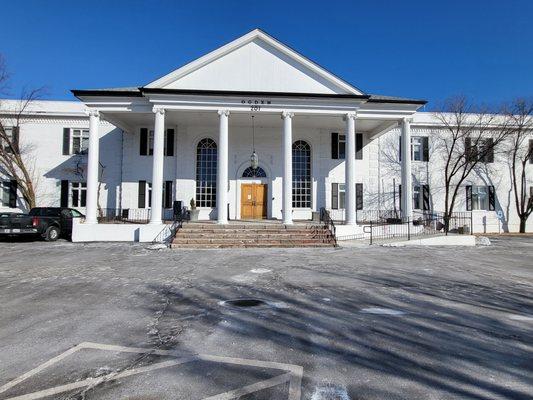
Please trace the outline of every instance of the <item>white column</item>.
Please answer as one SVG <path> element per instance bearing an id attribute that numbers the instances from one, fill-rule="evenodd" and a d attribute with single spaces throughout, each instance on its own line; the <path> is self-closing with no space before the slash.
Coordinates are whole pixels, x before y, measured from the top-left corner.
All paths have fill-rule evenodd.
<path id="1" fill-rule="evenodd" d="M 217 223 L 222 224 L 228 224 L 227 212 L 228 176 L 228 128 L 229 110 L 218 110 L 219 118 L 219 137 L 218 144 L 217 181 L 217 199 L 216 203 L 217 209 Z"/>
<path id="2" fill-rule="evenodd" d="M 152 188 L 151 207 L 151 215 L 150 224 L 162 224 L 162 204 L 163 180 L 164 158 L 164 144 L 165 110 L 161 108 L 154 108 L 153 111 L 155 115 L 154 134 L 153 153 Z"/>
<path id="3" fill-rule="evenodd" d="M 97 206 L 99 163 L 99 127 L 100 119 L 98 110 L 88 110 L 87 113 L 89 116 L 89 141 L 88 156 L 87 175 L 87 188 L 86 211 L 86 219 L 85 223 L 92 224 L 97 223 Z"/>
<path id="4" fill-rule="evenodd" d="M 345 115 L 346 129 L 346 140 L 345 163 L 345 210 L 346 214 L 345 223 L 347 225 L 356 225 L 356 205 L 355 170 L 355 156 L 356 152 L 355 137 L 355 123 L 356 113 L 349 113 Z"/>
<path id="5" fill-rule="evenodd" d="M 404 118 L 401 124 L 401 183 L 402 187 L 401 198 L 402 198 L 401 205 L 403 218 L 407 218 L 412 219 L 413 215 L 412 205 L 413 198 L 412 189 L 411 152 L 411 142 L 410 119 Z"/>
<path id="6" fill-rule="evenodd" d="M 290 226 L 293 222 L 292 217 L 292 144 L 292 121 L 293 113 L 284 111 L 282 112 L 283 126 L 283 172 L 282 206 L 282 211 L 283 223 Z"/>

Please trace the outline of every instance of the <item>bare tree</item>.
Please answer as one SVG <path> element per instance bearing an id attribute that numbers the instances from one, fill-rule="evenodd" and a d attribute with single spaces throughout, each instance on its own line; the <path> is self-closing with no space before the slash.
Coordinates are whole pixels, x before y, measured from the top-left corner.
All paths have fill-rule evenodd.
<path id="1" fill-rule="evenodd" d="M 435 114 L 436 119 L 440 122 L 440 127 L 435 129 L 434 136 L 435 153 L 440 154 L 444 159 L 443 177 L 444 189 L 444 217 L 445 229 L 448 230 L 450 220 L 453 214 L 460 189 L 467 178 L 476 168 L 487 162 L 493 161 L 494 154 L 509 134 L 509 120 L 485 109 L 476 107 L 464 97 L 457 97 L 448 100 L 440 111 Z"/>
<path id="2" fill-rule="evenodd" d="M 18 102 L 0 103 L 0 173 L 8 176 L 11 180 L 16 182 L 15 190 L 21 193 L 25 206 L 29 209 L 36 206 L 36 191 L 39 179 L 35 169 L 35 159 L 33 156 L 33 146 L 28 143 L 21 145 L 19 142 L 19 135 L 20 127 L 24 120 L 24 116 L 30 106 L 44 94 L 44 88 L 39 88 L 26 91 L 23 92 Z M 6 94 L 8 86 L 9 76 L 4 58 L 0 54 L 0 93 Z"/>
<path id="3" fill-rule="evenodd" d="M 506 114 L 511 123 L 509 146 L 508 150 L 515 204 L 517 214 L 520 220 L 520 225 L 519 229 L 520 233 L 525 233 L 527 220 L 533 211 L 533 198 L 528 192 L 527 181 L 527 165 L 533 157 L 533 103 L 531 100 L 517 99 L 507 109 Z"/>

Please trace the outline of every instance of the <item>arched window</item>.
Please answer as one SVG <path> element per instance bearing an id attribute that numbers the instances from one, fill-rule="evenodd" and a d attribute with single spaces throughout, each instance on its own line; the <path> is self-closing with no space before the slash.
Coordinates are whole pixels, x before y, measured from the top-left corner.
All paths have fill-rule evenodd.
<path id="1" fill-rule="evenodd" d="M 243 178 L 263 178 L 267 176 L 265 171 L 260 167 L 258 167 L 254 169 L 251 167 L 247 167 L 244 171 L 242 175 Z"/>
<path id="2" fill-rule="evenodd" d="M 204 138 L 198 144 L 196 154 L 196 202 L 198 207 L 216 207 L 216 192 L 217 170 L 217 146 L 214 140 L 208 138 Z"/>
<path id="3" fill-rule="evenodd" d="M 292 172 L 293 176 L 292 191 L 292 204 L 294 208 L 311 208 L 311 149 L 308 143 L 299 139 L 298 141 L 294 142 L 292 148 Z"/>

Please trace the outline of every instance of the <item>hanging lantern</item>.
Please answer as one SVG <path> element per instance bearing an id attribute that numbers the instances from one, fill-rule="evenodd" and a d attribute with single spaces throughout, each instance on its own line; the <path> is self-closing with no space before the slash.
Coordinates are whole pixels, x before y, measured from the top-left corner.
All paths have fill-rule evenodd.
<path id="1" fill-rule="evenodd" d="M 255 130 L 254 117 L 253 115 L 251 116 L 252 120 L 252 136 L 253 140 L 252 147 L 252 153 L 250 157 L 250 165 L 253 170 L 255 170 L 258 168 L 259 164 L 258 156 L 255 150 Z"/>
<path id="2" fill-rule="evenodd" d="M 250 165 L 253 170 L 257 169 L 259 165 L 257 153 L 256 154 L 255 150 L 254 150 L 250 158 Z"/>

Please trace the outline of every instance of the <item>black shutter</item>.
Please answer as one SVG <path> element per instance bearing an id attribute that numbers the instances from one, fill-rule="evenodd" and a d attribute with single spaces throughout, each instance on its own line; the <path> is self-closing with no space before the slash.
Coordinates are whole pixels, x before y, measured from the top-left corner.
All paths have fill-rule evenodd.
<path id="1" fill-rule="evenodd" d="M 489 209 L 490 211 L 494 211 L 495 209 L 495 190 L 494 186 L 488 186 L 489 200 Z"/>
<path id="2" fill-rule="evenodd" d="M 467 211 L 471 211 L 472 209 L 472 186 L 466 186 L 466 207 Z"/>
<path id="3" fill-rule="evenodd" d="M 363 208 L 363 183 L 356 183 L 356 188 L 355 186 L 356 192 L 356 210 L 362 210 Z"/>
<path id="4" fill-rule="evenodd" d="M 70 128 L 63 128 L 63 145 L 62 154 L 65 155 L 69 155 L 70 153 Z"/>
<path id="5" fill-rule="evenodd" d="M 147 155 L 148 139 L 148 129 L 146 128 L 141 128 L 140 131 L 140 155 L 143 156 Z"/>
<path id="6" fill-rule="evenodd" d="M 493 163 L 494 161 L 494 142 L 492 138 L 488 138 L 485 142 L 485 153 L 484 158 L 486 163 Z"/>
<path id="7" fill-rule="evenodd" d="M 425 137 L 422 137 L 422 146 L 423 148 L 422 161 L 429 161 L 429 139 L 426 135 Z"/>
<path id="8" fill-rule="evenodd" d="M 532 164 L 533 164 L 533 139 L 530 139 L 529 142 L 529 163 Z"/>
<path id="9" fill-rule="evenodd" d="M 359 133 L 357 133 L 356 136 L 356 154 L 355 158 L 358 160 L 362 160 L 363 158 L 363 134 Z"/>
<path id="10" fill-rule="evenodd" d="M 331 158 L 334 159 L 339 159 L 338 148 L 338 133 L 332 132 L 331 135 Z"/>
<path id="11" fill-rule="evenodd" d="M 146 204 L 146 181 L 143 180 L 138 182 L 138 208 L 145 208 Z"/>
<path id="12" fill-rule="evenodd" d="M 19 152 L 19 128 L 18 126 L 14 126 L 12 129 L 12 140 L 11 138 L 12 146 L 13 150 L 15 154 L 18 154 Z"/>
<path id="13" fill-rule="evenodd" d="M 63 207 L 68 207 L 69 191 L 69 181 L 67 180 L 61 180 L 61 189 L 60 206 Z"/>
<path id="14" fill-rule="evenodd" d="M 430 190 L 429 185 L 422 185 L 423 195 L 423 210 L 426 211 L 430 210 Z"/>
<path id="15" fill-rule="evenodd" d="M 334 209 L 338 209 L 339 205 L 338 187 L 338 183 L 332 183 L 331 190 L 331 208 Z"/>
<path id="16" fill-rule="evenodd" d="M 166 156 L 174 156 L 174 139 L 175 133 L 174 129 L 167 129 L 166 142 Z"/>
<path id="17" fill-rule="evenodd" d="M 171 181 L 165 181 L 165 196 L 163 206 L 165 208 L 171 208 L 172 206 L 172 199 L 173 195 L 172 190 L 173 182 Z"/>
<path id="18" fill-rule="evenodd" d="M 398 207 L 401 212 L 402 208 L 402 186 L 400 183 L 398 191 L 399 197 L 398 195 L 399 199 L 399 207 Z"/>
<path id="19" fill-rule="evenodd" d="M 402 138 L 400 135 L 399 140 L 399 161 L 402 161 Z"/>
<path id="20" fill-rule="evenodd" d="M 17 194 L 18 184 L 16 180 L 12 180 L 10 181 L 9 190 L 9 207 L 12 208 L 16 208 L 17 206 Z"/>
<path id="21" fill-rule="evenodd" d="M 473 151 L 471 143 L 471 138 L 465 138 L 465 153 L 466 161 L 469 162 L 473 161 Z"/>

